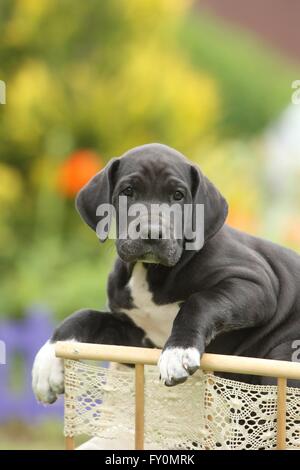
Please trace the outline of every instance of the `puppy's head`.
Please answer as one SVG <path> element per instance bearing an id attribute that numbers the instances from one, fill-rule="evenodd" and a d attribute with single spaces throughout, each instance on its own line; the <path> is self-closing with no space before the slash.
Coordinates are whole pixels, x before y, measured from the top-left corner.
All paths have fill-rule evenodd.
<path id="1" fill-rule="evenodd" d="M 142 261 L 174 266 L 180 259 L 186 243 L 186 221 L 187 217 L 195 229 L 203 231 L 203 244 L 221 228 L 227 216 L 227 203 L 216 188 L 201 172 L 198 167 L 192 164 L 181 154 L 172 148 L 159 144 L 149 144 L 129 150 L 120 158 L 112 159 L 104 169 L 93 177 L 80 191 L 76 199 L 76 207 L 84 221 L 97 233 L 101 241 L 106 241 L 112 216 L 116 215 L 116 226 L 117 230 L 116 245 L 119 256 L 126 262 Z M 195 224 L 196 205 L 204 205 L 204 215 L 201 226 Z"/>

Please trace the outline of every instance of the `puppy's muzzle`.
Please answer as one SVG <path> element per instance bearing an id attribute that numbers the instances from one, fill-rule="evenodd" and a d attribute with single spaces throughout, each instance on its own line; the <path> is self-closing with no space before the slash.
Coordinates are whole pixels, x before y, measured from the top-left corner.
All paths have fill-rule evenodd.
<path id="1" fill-rule="evenodd" d="M 138 236 L 130 237 L 130 235 L 125 239 L 117 241 L 117 250 L 119 255 L 124 261 L 129 262 L 141 261 L 147 263 L 162 264 L 168 266 L 174 266 L 180 259 L 182 252 L 182 242 L 169 235 L 171 230 L 164 230 L 162 224 L 157 224 L 151 225 L 146 223 L 144 224 L 140 224 Z"/>

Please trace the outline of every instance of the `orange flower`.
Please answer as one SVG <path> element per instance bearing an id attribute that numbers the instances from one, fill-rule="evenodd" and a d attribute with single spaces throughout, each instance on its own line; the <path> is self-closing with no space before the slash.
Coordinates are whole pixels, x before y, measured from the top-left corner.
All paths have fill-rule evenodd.
<path id="1" fill-rule="evenodd" d="M 236 208 L 231 208 L 229 211 L 228 217 L 227 218 L 226 223 L 235 228 L 239 230 L 243 230 L 254 234 L 257 232 L 258 228 L 258 222 L 253 215 L 250 214 L 245 211 L 239 210 Z"/>
<path id="2" fill-rule="evenodd" d="M 288 221 L 287 220 L 285 231 L 284 229 L 283 238 L 285 243 L 292 247 L 298 248 L 300 244 L 300 218 L 296 216 L 295 216 Z"/>
<path id="3" fill-rule="evenodd" d="M 103 163 L 100 157 L 96 153 L 91 150 L 83 149 L 75 152 L 61 165 L 58 171 L 58 189 L 63 195 L 68 197 L 73 198 L 89 179 L 97 173 L 103 167 Z"/>

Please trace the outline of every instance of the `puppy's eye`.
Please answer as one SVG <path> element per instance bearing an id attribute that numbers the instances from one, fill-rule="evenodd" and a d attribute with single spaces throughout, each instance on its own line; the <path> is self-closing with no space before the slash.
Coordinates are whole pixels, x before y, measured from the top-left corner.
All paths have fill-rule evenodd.
<path id="1" fill-rule="evenodd" d="M 179 201 L 183 199 L 184 197 L 184 196 L 183 192 L 182 192 L 178 190 L 174 192 L 173 197 L 174 200 Z"/>
<path id="2" fill-rule="evenodd" d="M 128 186 L 128 187 L 124 189 L 121 193 L 121 195 L 127 196 L 128 197 L 132 197 L 134 192 L 133 188 L 131 187 L 133 186 Z"/>

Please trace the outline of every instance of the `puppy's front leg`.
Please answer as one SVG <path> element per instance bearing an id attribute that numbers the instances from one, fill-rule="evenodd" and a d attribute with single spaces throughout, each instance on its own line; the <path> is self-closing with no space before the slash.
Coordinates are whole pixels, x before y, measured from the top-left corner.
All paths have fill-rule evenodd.
<path id="1" fill-rule="evenodd" d="M 237 278 L 220 282 L 214 289 L 193 295 L 183 304 L 174 321 L 171 334 L 165 345 L 159 361 L 160 376 L 165 385 L 170 386 L 183 382 L 199 368 L 201 356 L 205 348 L 216 335 L 223 332 L 262 325 L 270 319 L 276 310 L 277 295 L 271 287 L 262 286 L 258 280 L 255 282 Z"/>
<path id="2" fill-rule="evenodd" d="M 57 327 L 52 336 L 42 347 L 37 354 L 33 364 L 32 375 L 32 385 L 34 393 L 37 399 L 44 403 L 52 403 L 56 401 L 58 395 L 64 393 L 64 381 L 63 360 L 55 356 L 55 342 L 67 340 L 100 344 L 112 344 L 128 346 L 152 346 L 149 339 L 148 341 L 143 330 L 135 325 L 125 314 L 116 314 L 86 309 L 76 312 L 70 316 Z"/>

